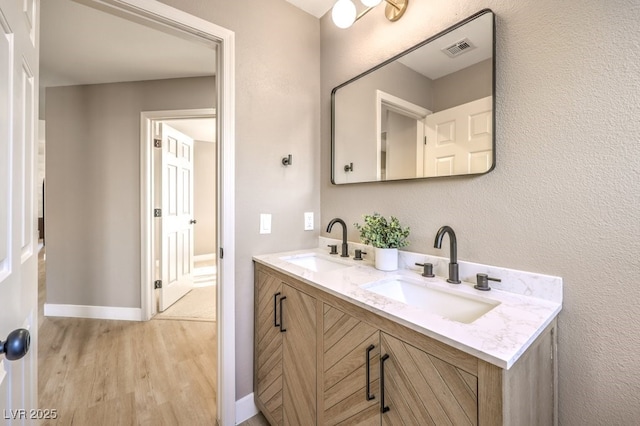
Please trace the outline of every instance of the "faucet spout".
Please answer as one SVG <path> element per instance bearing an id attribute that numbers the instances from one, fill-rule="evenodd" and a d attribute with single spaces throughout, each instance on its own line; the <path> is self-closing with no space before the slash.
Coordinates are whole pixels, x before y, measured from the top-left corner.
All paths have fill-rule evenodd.
<path id="1" fill-rule="evenodd" d="M 449 234 L 450 252 L 449 275 L 447 282 L 458 284 L 462 281 L 459 280 L 459 270 L 457 262 L 457 241 L 455 233 L 453 229 L 449 226 L 442 226 L 438 231 L 435 238 L 434 244 L 434 248 L 441 248 L 443 238 L 445 234 Z"/>
<path id="2" fill-rule="evenodd" d="M 326 232 L 330 233 L 335 223 L 341 224 L 342 228 L 342 248 L 341 257 L 349 257 L 348 251 L 347 234 L 347 230 L 346 223 L 342 219 L 338 218 L 333 218 L 329 223 L 327 227 Z"/>

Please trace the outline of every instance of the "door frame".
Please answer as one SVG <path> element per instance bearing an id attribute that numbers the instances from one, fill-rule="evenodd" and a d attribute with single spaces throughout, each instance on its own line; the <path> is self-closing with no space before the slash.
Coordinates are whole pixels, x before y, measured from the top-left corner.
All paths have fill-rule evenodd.
<path id="1" fill-rule="evenodd" d="M 158 171 L 162 166 L 162 158 L 159 164 L 152 146 L 157 135 L 155 126 L 165 120 L 200 118 L 216 118 L 216 108 L 205 108 L 201 109 L 148 111 L 141 112 L 141 136 L 140 140 L 141 164 L 141 212 L 153 212 L 154 208 L 162 207 L 163 203 L 155 197 L 156 181 Z M 148 220 L 152 213 L 147 214 L 143 213 L 141 219 L 141 245 L 142 249 L 141 258 L 141 319 L 145 321 L 150 320 L 157 312 L 156 307 L 158 299 L 153 284 L 154 280 L 159 279 L 164 281 L 162 269 L 160 271 L 160 276 L 156 276 L 156 262 L 158 258 L 162 258 L 164 239 L 161 230 L 160 253 L 158 253 L 154 219 Z M 144 169 L 148 171 L 147 182 L 142 175 Z M 216 220 L 219 213 L 216 205 Z M 163 151 L 161 156 L 166 155 Z M 216 174 L 218 165 L 216 163 Z"/>
<path id="2" fill-rule="evenodd" d="M 193 118 L 208 118 L 216 116 L 216 108 L 205 108 L 201 109 L 146 111 L 140 112 L 140 146 L 141 162 L 140 169 L 141 173 L 140 178 L 141 186 L 140 190 L 141 212 L 141 278 L 140 282 L 141 294 L 141 321 L 151 320 L 154 315 L 158 313 L 155 306 L 156 302 L 153 283 L 156 278 L 155 271 L 156 250 L 155 225 L 153 217 L 153 211 L 156 206 L 156 200 L 154 194 L 155 171 L 159 167 L 154 158 L 154 149 L 152 145 L 154 137 L 153 124 L 166 120 Z M 220 215 L 220 206 L 216 205 L 216 217 Z M 216 169 L 221 165 L 216 164 Z"/>
<path id="3" fill-rule="evenodd" d="M 381 180 L 382 160 L 381 154 L 382 148 L 382 113 L 383 107 L 402 115 L 409 117 L 418 121 L 418 123 L 433 112 L 421 106 L 380 90 L 376 90 L 376 142 L 377 146 L 376 150 L 377 162 L 377 180 Z M 423 168 L 422 163 L 423 137 L 418 133 L 416 140 L 416 154 L 417 152 L 416 170 Z"/>
<path id="4" fill-rule="evenodd" d="M 172 28 L 202 39 L 218 43 L 218 57 L 216 74 L 218 162 L 218 222 L 217 245 L 225 254 L 218 257 L 218 274 L 219 280 L 217 304 L 217 348 L 218 352 L 217 375 L 217 420 L 220 425 L 232 425 L 236 424 L 235 347 L 235 199 L 234 195 L 235 181 L 235 32 L 154 0 L 74 0 L 107 12 L 149 26 Z M 148 190 L 151 180 L 149 165 L 149 147 L 142 143 L 141 152 L 141 259 L 143 263 L 150 253 L 149 234 L 152 219 L 150 213 Z M 141 292 L 142 321 L 149 319 L 147 292 Z M 142 268 L 141 280 L 148 271 Z M 152 285 L 147 280 L 146 285 Z"/>

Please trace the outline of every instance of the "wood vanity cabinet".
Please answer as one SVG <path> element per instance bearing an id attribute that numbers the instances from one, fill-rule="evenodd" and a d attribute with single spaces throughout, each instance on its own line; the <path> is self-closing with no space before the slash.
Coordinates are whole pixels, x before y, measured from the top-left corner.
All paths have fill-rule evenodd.
<path id="1" fill-rule="evenodd" d="M 322 353 L 320 379 L 321 411 L 318 424 L 334 425 L 343 424 L 379 424 L 380 418 L 379 370 L 380 348 L 380 330 L 327 304 L 323 304 L 323 312 L 321 342 Z"/>
<path id="2" fill-rule="evenodd" d="M 444 425 L 477 425 L 477 377 L 421 350 L 329 305 L 324 303 L 322 342 L 323 349 L 321 378 L 323 413 L 319 414 L 319 424 L 328 425 L 350 424 L 369 425 L 387 424 Z"/>
<path id="3" fill-rule="evenodd" d="M 505 370 L 315 287 L 289 277 L 261 264 L 256 263 L 255 400 L 259 408 L 272 425 L 288 424 L 307 425 L 481 425 L 537 425 L 544 426 L 557 425 L 557 410 L 556 319 L 552 322 L 509 370 Z M 276 326 L 281 315 L 278 299 L 284 296 L 284 334 Z"/>
<path id="4" fill-rule="evenodd" d="M 254 357 L 256 367 L 254 377 L 255 389 L 261 410 L 272 425 L 311 425 L 316 423 L 316 299 L 292 287 L 278 277 L 262 272 L 256 272 L 255 352 Z"/>
<path id="5" fill-rule="evenodd" d="M 381 398 L 383 424 L 446 425 L 476 425 L 478 421 L 477 376 L 463 370 L 386 333 L 382 333 L 382 366 L 381 370 L 384 384 L 384 394 Z"/>

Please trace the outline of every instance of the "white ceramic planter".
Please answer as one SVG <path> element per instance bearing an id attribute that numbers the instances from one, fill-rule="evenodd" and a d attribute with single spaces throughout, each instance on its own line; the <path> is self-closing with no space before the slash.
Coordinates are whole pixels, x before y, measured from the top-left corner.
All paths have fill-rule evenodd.
<path id="1" fill-rule="evenodd" d="M 379 270 L 386 271 L 394 271 L 398 269 L 398 248 L 375 248 L 375 268 Z"/>

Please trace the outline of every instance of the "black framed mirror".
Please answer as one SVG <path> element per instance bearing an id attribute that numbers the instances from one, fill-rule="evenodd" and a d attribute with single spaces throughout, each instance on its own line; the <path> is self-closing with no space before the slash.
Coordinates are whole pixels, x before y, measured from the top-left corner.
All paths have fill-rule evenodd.
<path id="1" fill-rule="evenodd" d="M 495 168 L 495 114 L 495 16 L 491 10 L 485 9 L 477 13 L 333 89 L 332 94 L 332 183 L 337 184 L 429 178 L 447 176 L 467 176 L 487 173 Z"/>

